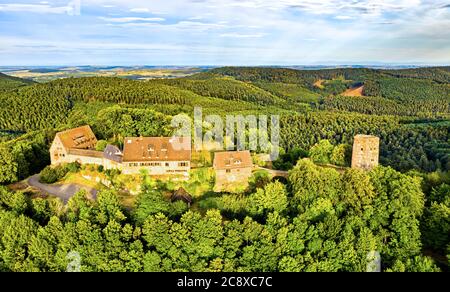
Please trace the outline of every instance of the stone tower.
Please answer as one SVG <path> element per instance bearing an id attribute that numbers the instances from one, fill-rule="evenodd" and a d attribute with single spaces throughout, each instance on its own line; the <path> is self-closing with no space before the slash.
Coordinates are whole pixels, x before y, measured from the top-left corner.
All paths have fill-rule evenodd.
<path id="1" fill-rule="evenodd" d="M 358 135 L 354 137 L 353 151 L 352 154 L 352 163 L 351 167 L 353 168 L 365 170 L 370 170 L 378 166 L 379 162 L 379 146 L 380 140 L 377 136 L 362 135 Z"/>

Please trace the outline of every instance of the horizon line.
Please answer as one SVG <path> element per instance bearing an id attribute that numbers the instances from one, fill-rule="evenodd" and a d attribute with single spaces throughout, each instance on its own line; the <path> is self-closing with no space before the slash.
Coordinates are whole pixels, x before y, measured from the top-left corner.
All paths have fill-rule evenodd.
<path id="1" fill-rule="evenodd" d="M 85 64 L 69 65 L 65 64 L 51 65 L 0 65 L 0 68 L 25 67 L 59 67 L 63 68 L 70 67 L 157 67 L 206 67 L 317 67 L 336 66 L 334 67 L 343 66 L 358 66 L 362 67 L 379 66 L 407 66 L 430 67 L 445 67 L 450 66 L 450 63 L 427 63 L 423 62 L 421 63 L 417 62 L 405 63 L 391 63 L 375 62 L 373 63 L 328 63 L 306 64 L 261 64 L 257 65 L 245 64 L 173 64 L 168 65 L 162 64 L 152 65 L 154 64 Z"/>

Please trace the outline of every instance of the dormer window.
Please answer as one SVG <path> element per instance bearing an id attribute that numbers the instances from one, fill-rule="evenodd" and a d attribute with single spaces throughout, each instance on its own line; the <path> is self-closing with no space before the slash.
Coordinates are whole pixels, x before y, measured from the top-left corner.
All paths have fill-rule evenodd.
<path id="1" fill-rule="evenodd" d="M 243 162 L 241 160 L 237 159 L 235 160 L 234 161 L 235 166 L 236 165 L 239 165 Z"/>
<path id="2" fill-rule="evenodd" d="M 151 152 L 155 151 L 155 149 L 154 145 L 150 144 L 149 146 L 148 144 L 148 151 Z"/>

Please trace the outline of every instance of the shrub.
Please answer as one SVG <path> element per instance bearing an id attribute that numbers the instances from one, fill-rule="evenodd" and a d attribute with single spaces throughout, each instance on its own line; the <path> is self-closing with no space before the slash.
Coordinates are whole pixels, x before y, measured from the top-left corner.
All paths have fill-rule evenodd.
<path id="1" fill-rule="evenodd" d="M 58 179 L 58 174 L 56 170 L 50 166 L 47 166 L 41 171 L 39 181 L 42 183 L 50 184 L 55 183 Z"/>
<path id="2" fill-rule="evenodd" d="M 321 140 L 320 142 L 316 144 L 311 148 L 309 153 L 312 160 L 317 163 L 330 163 L 330 157 L 333 151 L 334 147 L 328 140 Z"/>
<path id="3" fill-rule="evenodd" d="M 98 140 L 96 145 L 95 148 L 98 151 L 104 151 L 104 150 L 106 147 L 108 143 L 107 141 L 103 140 Z"/>
<path id="4" fill-rule="evenodd" d="M 59 166 L 54 167 L 48 166 L 41 171 L 39 181 L 42 183 L 51 184 L 57 182 L 58 180 L 63 178 L 68 172 L 68 171 L 67 167 Z"/>
<path id="5" fill-rule="evenodd" d="M 77 162 L 71 162 L 73 163 L 68 163 L 66 166 L 67 171 L 70 172 L 75 173 L 79 171 L 81 167 L 81 165 Z"/>
<path id="6" fill-rule="evenodd" d="M 66 166 L 57 166 L 54 168 L 57 174 L 57 178 L 58 180 L 64 177 L 68 172 L 68 170 Z"/>

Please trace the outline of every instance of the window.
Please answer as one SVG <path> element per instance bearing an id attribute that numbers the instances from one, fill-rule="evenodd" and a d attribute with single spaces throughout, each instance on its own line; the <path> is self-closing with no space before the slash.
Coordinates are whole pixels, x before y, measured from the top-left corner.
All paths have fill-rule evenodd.
<path id="1" fill-rule="evenodd" d="M 144 162 L 146 163 L 142 162 L 144 163 L 140 163 L 140 166 L 150 167 L 157 166 L 161 166 L 161 163 L 159 162 Z"/>
<path id="2" fill-rule="evenodd" d="M 178 165 L 180 167 L 187 167 L 188 165 L 188 163 L 186 162 L 179 162 Z"/>
<path id="3" fill-rule="evenodd" d="M 166 167 L 169 167 L 169 163 L 167 161 L 165 164 Z"/>
<path id="4" fill-rule="evenodd" d="M 231 169 L 227 169 L 226 172 L 227 173 L 231 173 Z"/>

